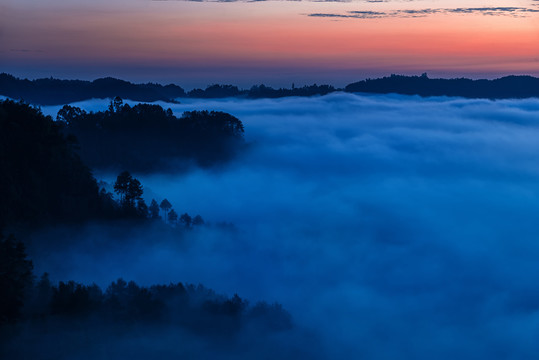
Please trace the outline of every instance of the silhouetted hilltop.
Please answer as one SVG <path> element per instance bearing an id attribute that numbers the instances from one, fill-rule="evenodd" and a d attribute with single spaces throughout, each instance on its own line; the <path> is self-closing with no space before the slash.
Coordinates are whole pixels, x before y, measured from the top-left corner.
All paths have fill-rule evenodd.
<path id="1" fill-rule="evenodd" d="M 23 100 L 29 103 L 44 105 L 55 105 L 69 103 L 94 98 L 113 98 L 117 96 L 137 101 L 172 101 L 176 98 L 185 96 L 185 91 L 180 87 L 176 85 L 162 85 L 150 83 L 144 84 L 135 84 L 125 81 L 109 77 L 98 79 L 93 81 L 71 80 L 61 80 L 50 78 L 32 80 L 24 79 L 20 79 L 3 72 L 0 76 L 0 94 L 13 99 Z"/>
<path id="2" fill-rule="evenodd" d="M 277 98 L 293 96 L 302 96 L 300 97 L 319 95 L 324 95 L 336 91 L 335 87 L 328 85 L 318 85 L 314 84 L 309 86 L 297 87 L 299 88 L 294 87 L 291 89 L 282 88 L 276 89 L 262 84 L 253 86 L 248 90 L 241 90 L 237 87 L 232 85 L 223 85 L 215 84 L 208 86 L 205 90 L 199 89 L 193 89 L 187 93 L 188 96 L 194 98 L 215 98 L 238 97 L 242 97 L 254 99 L 261 98 Z"/>
<path id="3" fill-rule="evenodd" d="M 208 86 L 205 90 L 199 89 L 193 89 L 187 93 L 188 96 L 194 98 L 221 98 L 241 96 L 244 95 L 245 91 L 239 90 L 237 86 L 229 85 L 223 85 L 215 84 Z"/>
<path id="4" fill-rule="evenodd" d="M 252 98 L 276 98 L 292 96 L 306 96 L 325 95 L 332 92 L 337 91 L 333 86 L 327 85 L 318 85 L 314 84 L 314 85 L 300 87 L 300 88 L 293 87 L 292 89 L 283 89 L 285 88 L 275 89 L 262 85 L 253 86 L 247 93 L 247 97 Z"/>
<path id="5" fill-rule="evenodd" d="M 425 74 L 418 76 L 393 75 L 376 79 L 368 79 L 349 84 L 342 90 L 329 85 L 310 85 L 301 87 L 283 88 L 276 89 L 262 84 L 253 86 L 249 89 L 241 89 L 233 85 L 214 84 L 202 89 L 198 88 L 187 92 L 179 86 L 171 84 L 165 86 L 151 83 L 143 84 L 136 84 L 126 81 L 108 77 L 92 81 L 70 80 L 60 80 L 51 78 L 32 80 L 20 79 L 3 72 L 0 76 L 0 95 L 40 105 L 58 105 L 95 98 L 113 98 L 117 96 L 121 98 L 144 102 L 163 101 L 172 102 L 178 98 L 221 98 L 236 97 L 252 99 L 267 98 L 279 98 L 293 96 L 303 97 L 328 94 L 337 91 L 385 94 L 393 93 L 406 95 L 435 96 L 451 96 L 471 98 L 483 98 L 498 99 L 539 97 L 539 79 L 531 76 L 508 76 L 493 80 L 474 80 L 465 78 L 451 79 L 431 79 Z"/>
<path id="6" fill-rule="evenodd" d="M 539 97 L 539 78 L 528 76 L 509 76 L 493 80 L 473 80 L 464 78 L 454 79 L 429 79 L 426 73 L 421 76 L 409 76 L 393 75 L 379 79 L 369 79 L 350 84 L 345 87 L 345 92 L 377 93 L 381 94 L 394 93 L 408 95 L 433 96 L 454 96 L 470 98 L 486 98 L 495 99 Z"/>
<path id="7" fill-rule="evenodd" d="M 232 159 L 245 145 L 243 137 L 244 129 L 241 121 L 228 113 L 211 111 L 198 111 L 184 112 L 181 117 L 174 116 L 171 109 L 164 110 L 161 106 L 152 104 L 139 104 L 132 107 L 117 97 L 106 111 L 88 113 L 79 108 L 66 105 L 58 112 L 57 121 L 64 125 L 64 133 L 75 135 L 80 145 L 80 154 L 84 162 L 93 168 L 118 170 L 125 169 L 140 172 L 163 171 L 176 171 L 194 164 L 202 166 L 216 165 Z"/>
<path id="8" fill-rule="evenodd" d="M 129 172 L 124 172 L 123 185 L 116 189 L 121 198 L 118 204 L 112 198 L 112 194 L 100 189 L 86 164 L 100 168 L 128 168 L 143 172 L 155 170 L 177 170 L 181 163 L 192 163 L 209 166 L 229 160 L 244 147 L 242 122 L 230 114 L 219 112 L 198 111 L 186 112 L 179 118 L 175 117 L 170 109 L 166 110 L 157 105 L 141 104 L 131 107 L 122 103 L 121 99 L 116 98 L 110 109 L 104 112 L 90 113 L 67 105 L 59 111 L 57 121 L 43 114 L 39 109 L 24 103 L 10 100 L 0 101 L 0 206 L 0 226 L 16 224 L 32 225 L 105 219 L 130 218 L 141 220 L 160 217 L 155 215 L 150 216 L 153 204 L 148 207 L 141 198 L 143 188 L 138 180 L 131 178 Z M 172 211 L 165 220 L 188 228 L 204 222 L 199 216 L 192 217 L 186 213 L 173 215 Z"/>
<path id="9" fill-rule="evenodd" d="M 47 78 L 34 80 L 20 79 L 3 72 L 0 76 L 0 95 L 38 105 L 58 105 L 95 98 L 113 98 L 117 97 L 144 102 L 162 101 L 173 102 L 177 98 L 187 97 L 194 98 L 220 98 L 233 97 L 256 98 L 275 98 L 291 96 L 304 96 L 323 95 L 337 90 L 331 85 L 313 85 L 287 89 L 282 88 L 278 89 L 263 85 L 256 85 L 247 90 L 240 89 L 236 86 L 215 84 L 209 86 L 205 89 L 194 89 L 186 93 L 183 88 L 171 84 L 165 86 L 151 83 L 145 84 L 134 84 L 130 82 L 113 78 L 103 78 L 92 81 L 72 80 L 62 80 Z"/>

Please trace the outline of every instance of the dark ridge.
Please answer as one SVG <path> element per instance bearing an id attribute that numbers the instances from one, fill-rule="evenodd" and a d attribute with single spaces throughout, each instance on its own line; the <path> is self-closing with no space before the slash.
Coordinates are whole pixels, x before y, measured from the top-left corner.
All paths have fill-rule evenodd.
<path id="1" fill-rule="evenodd" d="M 508 76 L 493 80 L 473 80 L 464 78 L 452 79 L 430 79 L 425 72 L 422 76 L 411 76 L 393 75 L 379 79 L 368 79 L 350 84 L 345 87 L 345 92 L 386 94 L 391 93 L 410 95 L 418 95 L 426 97 L 433 96 L 446 96 L 457 97 L 498 99 L 539 97 L 539 79 L 531 76 Z"/>
<path id="2" fill-rule="evenodd" d="M 57 121 L 64 125 L 64 133 L 74 135 L 79 141 L 81 159 L 92 168 L 115 170 L 127 169 L 138 172 L 167 171 L 176 171 L 195 165 L 206 167 L 222 164 L 234 158 L 245 145 L 243 137 L 244 129 L 241 121 L 228 113 L 216 111 L 196 111 L 186 112 L 180 117 L 174 116 L 171 109 L 166 110 L 156 104 L 139 104 L 132 107 L 117 97 L 106 111 L 88 113 L 82 109 L 66 105 L 58 112 Z"/>
<path id="3" fill-rule="evenodd" d="M 20 224 L 36 226 L 47 224 L 88 221 L 94 219 L 133 218 L 137 219 L 156 218 L 154 204 L 146 205 L 142 199 L 142 185 L 127 172 L 123 172 L 118 187 L 114 189 L 121 197 L 119 204 L 114 201 L 111 194 L 100 188 L 86 164 L 102 168 L 130 168 L 142 172 L 156 170 L 166 171 L 176 169 L 183 162 L 209 166 L 216 165 L 231 159 L 244 147 L 242 122 L 228 113 L 201 111 L 185 112 L 181 118 L 175 117 L 170 110 L 166 111 L 158 105 L 140 104 L 133 107 L 123 105 L 121 99 L 116 98 L 110 109 L 103 112 L 91 113 L 66 105 L 59 113 L 57 122 L 43 114 L 39 109 L 27 104 L 10 100 L 0 101 L 0 212 L 0 227 Z M 202 217 L 173 212 L 167 213 L 171 206 L 165 212 L 167 222 L 172 221 L 188 228 L 203 223 Z"/>
<path id="4" fill-rule="evenodd" d="M 194 98 L 216 98 L 241 97 L 253 99 L 262 98 L 278 98 L 294 96 L 305 97 L 319 95 L 325 95 L 338 90 L 332 86 L 328 85 L 318 85 L 314 84 L 309 86 L 297 87 L 294 86 L 290 89 L 282 88 L 276 89 L 262 84 L 253 86 L 248 90 L 241 90 L 237 87 L 232 85 L 223 85 L 215 84 L 208 86 L 205 90 L 199 89 L 194 89 L 188 92 L 187 96 Z"/>
<path id="5" fill-rule="evenodd" d="M 215 84 L 209 86 L 205 89 L 194 89 L 186 93 L 183 88 L 172 84 L 165 86 L 153 83 L 141 84 L 134 84 L 130 82 L 109 77 L 92 81 L 72 80 L 63 80 L 48 78 L 34 80 L 20 79 L 5 73 L 0 73 L 0 95 L 38 105 L 59 105 L 96 98 L 113 98 L 117 97 L 144 102 L 162 101 L 171 102 L 177 102 L 173 99 L 189 97 L 194 98 L 222 98 L 233 97 L 256 98 L 275 98 L 291 96 L 304 96 L 323 95 L 335 91 L 335 88 L 329 85 L 314 85 L 299 87 L 294 86 L 290 89 L 276 89 L 263 85 L 256 85 L 247 90 L 241 90 L 236 86 Z"/>
<path id="6" fill-rule="evenodd" d="M 174 102 L 173 99 L 185 96 L 185 91 L 179 86 L 170 84 L 165 86 L 153 83 L 141 84 L 135 84 L 110 77 L 98 79 L 93 81 L 71 80 L 62 80 L 50 78 L 36 79 L 37 80 L 20 79 L 3 72 L 0 76 L 0 94 L 13 99 L 22 100 L 29 103 L 43 105 L 56 105 L 96 98 L 113 98 L 117 96 L 137 101 L 160 101 Z"/>
<path id="7" fill-rule="evenodd" d="M 0 76 L 0 95 L 39 105 L 58 105 L 95 98 L 113 98 L 117 96 L 126 99 L 145 102 L 161 101 L 174 102 L 178 98 L 221 98 L 236 97 L 252 99 L 265 98 L 279 98 L 293 96 L 303 97 L 321 95 L 343 90 L 347 92 L 385 94 L 393 93 L 406 95 L 435 96 L 499 99 L 539 97 L 539 79 L 531 76 L 508 76 L 493 80 L 474 80 L 465 78 L 447 79 L 431 79 L 425 74 L 418 76 L 393 75 L 376 79 L 368 79 L 352 83 L 341 89 L 328 85 L 315 85 L 276 89 L 262 84 L 253 86 L 249 89 L 241 89 L 233 85 L 214 84 L 202 89 L 197 88 L 187 92 L 181 87 L 171 84 L 165 86 L 153 83 L 137 84 L 109 77 L 92 81 L 72 80 L 61 80 L 50 78 L 32 80 L 20 79 L 3 72 Z"/>
<path id="8" fill-rule="evenodd" d="M 313 84 L 313 85 L 297 88 L 293 86 L 292 89 L 274 89 L 270 87 L 263 85 L 257 85 L 252 87 L 247 93 L 247 97 L 252 98 L 276 98 L 294 96 L 300 96 L 304 97 L 306 96 L 325 95 L 332 92 L 339 91 L 332 86 L 328 85 L 319 85 Z"/>

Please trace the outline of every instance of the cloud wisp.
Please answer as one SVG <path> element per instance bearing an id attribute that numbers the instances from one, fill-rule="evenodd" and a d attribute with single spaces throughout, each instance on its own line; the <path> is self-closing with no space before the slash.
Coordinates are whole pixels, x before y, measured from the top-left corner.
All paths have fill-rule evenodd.
<path id="1" fill-rule="evenodd" d="M 513 6 L 493 6 L 444 8 L 403 9 L 377 10 L 354 10 L 343 13 L 311 13 L 306 15 L 313 17 L 338 18 L 372 19 L 393 18 L 416 18 L 434 15 L 469 14 L 479 14 L 489 16 L 505 16 L 518 18 L 523 17 L 527 17 L 535 13 L 539 13 L 539 10 L 535 8 L 537 5 L 537 0 L 531 0 L 531 7 Z M 413 3 L 422 2 L 419 0 L 403 0 L 399 1 L 391 0 L 364 0 L 360 1 L 348 0 L 310 0 L 313 2 L 331 2 L 354 3 L 380 4 L 383 3 Z M 191 2 L 220 2 L 224 3 L 241 2 L 292 1 L 296 2 L 301 0 L 150 0 L 156 2 L 184 1 Z"/>
<path id="2" fill-rule="evenodd" d="M 380 11 L 370 10 L 350 11 L 344 14 L 332 13 L 313 13 L 307 15 L 313 17 L 344 18 L 372 19 L 387 18 L 406 18 L 423 17 L 438 14 L 480 14 L 492 16 L 526 17 L 533 13 L 539 12 L 539 10 L 532 7 L 512 6 L 492 6 L 490 7 L 470 7 L 448 8 L 403 9 L 387 10 Z M 394 3 L 419 3 L 423 0 L 150 0 L 153 2 L 196 2 L 227 3 L 246 2 L 250 3 L 255 2 L 279 2 L 283 1 L 302 2 L 357 3 L 373 4 Z M 537 6 L 537 0 L 531 0 L 531 6 Z"/>
<path id="3" fill-rule="evenodd" d="M 424 17 L 432 15 L 467 14 L 480 14 L 488 16 L 526 17 L 535 13 L 539 13 L 538 9 L 522 7 L 472 7 L 468 8 L 438 8 L 416 9 L 407 9 L 384 11 L 350 11 L 341 14 L 335 13 L 312 13 L 307 16 L 314 17 L 343 18 L 368 19 L 395 18 L 411 18 Z"/>

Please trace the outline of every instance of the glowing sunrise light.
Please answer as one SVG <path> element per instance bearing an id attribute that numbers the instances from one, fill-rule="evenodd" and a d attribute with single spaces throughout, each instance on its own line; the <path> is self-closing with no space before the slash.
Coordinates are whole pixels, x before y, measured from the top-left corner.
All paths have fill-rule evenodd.
<path id="1" fill-rule="evenodd" d="M 147 1 L 137 0 L 93 3 L 48 1 L 36 5 L 30 1 L 10 2 L 2 7 L 1 67 L 7 72 L 37 76 L 76 77 L 99 77 L 111 72 L 132 80 L 164 80 L 181 82 L 186 85 L 203 86 L 208 82 L 225 81 L 246 85 L 261 81 L 282 85 L 284 81 L 314 82 L 331 79 L 333 84 L 342 85 L 347 81 L 390 73 L 419 73 L 424 71 L 445 76 L 493 77 L 512 73 L 539 74 L 539 7 L 536 1 L 490 1 L 488 6 L 476 1 L 448 1 L 368 2 L 362 1 L 340 2 L 295 2 L 291 1 L 231 2 Z"/>

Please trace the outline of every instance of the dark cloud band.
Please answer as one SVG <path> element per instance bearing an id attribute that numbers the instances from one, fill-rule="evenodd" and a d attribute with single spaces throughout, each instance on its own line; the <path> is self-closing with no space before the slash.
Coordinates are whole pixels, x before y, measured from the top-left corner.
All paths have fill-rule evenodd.
<path id="1" fill-rule="evenodd" d="M 424 17 L 437 14 L 480 14 L 490 16 L 500 16 L 523 17 L 528 16 L 533 13 L 539 13 L 538 9 L 519 7 L 478 7 L 476 8 L 456 8 L 452 9 L 448 8 L 444 9 L 418 9 L 383 11 L 350 11 L 344 14 L 328 13 L 314 13 L 308 14 L 308 16 L 315 17 L 342 18 L 371 19 L 386 18 L 407 18 Z"/>

